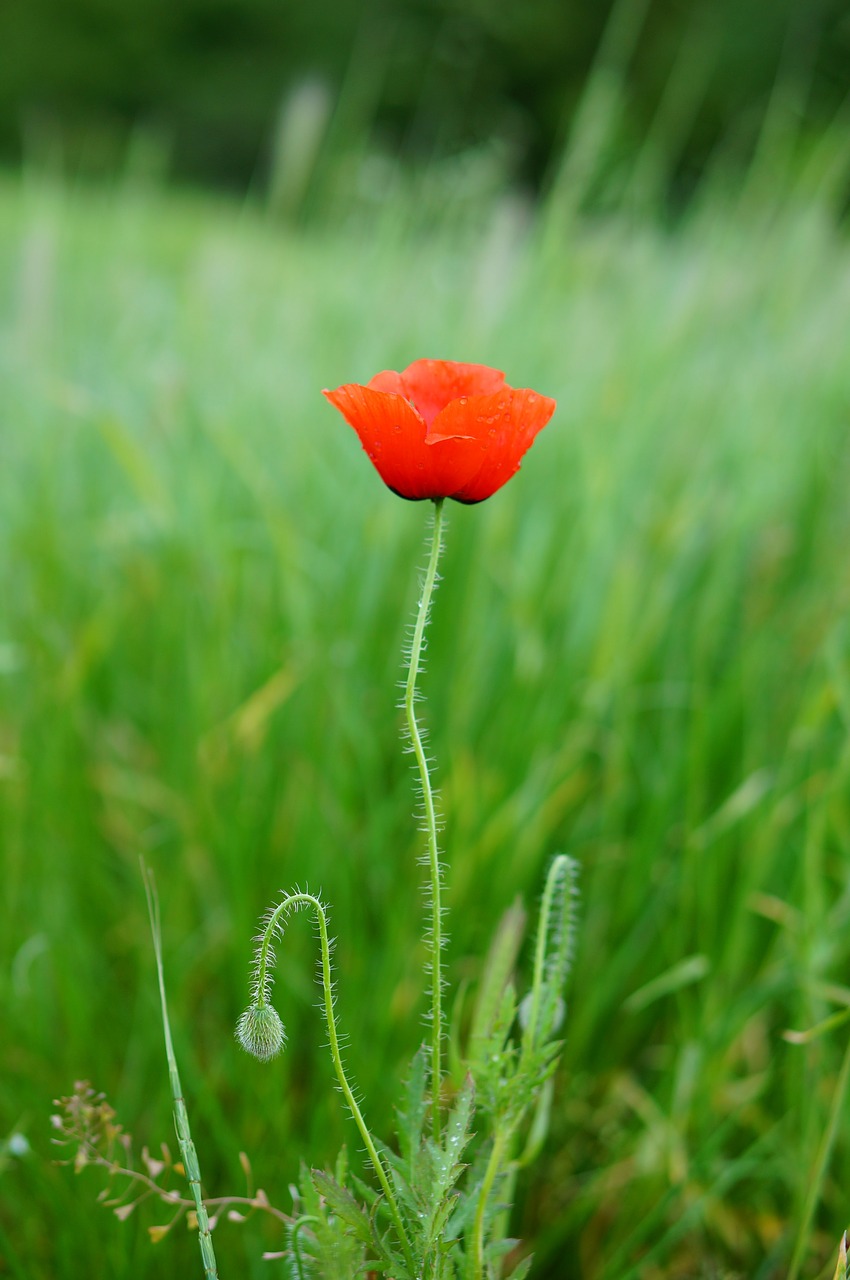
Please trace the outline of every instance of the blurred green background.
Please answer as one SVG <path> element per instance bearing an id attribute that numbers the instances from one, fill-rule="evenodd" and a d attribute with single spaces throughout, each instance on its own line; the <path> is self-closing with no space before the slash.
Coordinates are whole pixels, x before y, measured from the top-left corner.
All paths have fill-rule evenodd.
<path id="1" fill-rule="evenodd" d="M 108 170 L 140 129 L 156 138 L 174 175 L 240 187 L 266 179 L 276 157 L 275 120 L 292 96 L 313 91 L 318 133 L 334 114 L 334 147 L 364 144 L 422 161 L 472 147 L 496 148 L 512 179 L 540 185 L 556 163 L 592 67 L 614 37 L 624 47 L 623 86 L 630 103 L 617 137 L 617 151 L 638 150 L 677 78 L 685 81 L 677 122 L 677 151 L 670 175 L 680 196 L 689 191 L 718 146 L 751 156 L 777 79 L 797 87 L 793 109 L 805 129 L 818 132 L 845 106 L 850 56 L 850 15 L 845 0 L 638 0 L 584 4 L 571 0 L 313 0 L 309 5 L 262 0 L 6 0 L 0 11 L 0 152 L 16 159 L 56 138 L 90 171 Z"/>
<path id="2" fill-rule="evenodd" d="M 411 781 L 395 701 L 428 513 L 388 492 L 319 390 L 427 355 L 484 361 L 559 401 L 559 410 L 509 487 L 478 508 L 452 507 L 424 687 L 446 823 L 451 978 L 474 989 L 489 936 L 517 894 L 532 908 L 550 856 L 564 849 L 581 862 L 580 930 L 558 1100 L 544 1157 L 519 1185 L 514 1228 L 535 1252 L 537 1278 L 829 1276 L 850 1208 L 850 1135 L 846 1126 L 850 992 L 850 579 L 850 255 L 845 224 L 850 176 L 846 6 L 823 4 L 420 5 L 65 3 L 7 1 L 0 17 L 0 649 L 0 1275 L 51 1280 L 198 1273 L 197 1243 L 183 1227 L 154 1247 L 146 1235 L 163 1211 L 145 1205 L 123 1224 L 96 1203 L 99 1174 L 54 1166 L 50 1101 L 84 1077 L 107 1092 L 139 1147 L 173 1139 L 139 856 L 158 876 L 172 1022 L 203 1173 L 211 1194 L 242 1191 L 238 1151 L 249 1151 L 258 1182 L 285 1211 L 300 1159 L 326 1165 L 353 1136 L 334 1090 L 316 1000 L 312 930 L 294 924 L 279 965 L 278 1000 L 291 1037 L 284 1060 L 267 1068 L 240 1056 L 233 1040 L 258 916 L 280 891 L 305 881 L 331 901 L 348 1063 L 375 1130 L 390 1132 L 393 1094 L 421 1034 L 421 900 Z M 272 1223 L 218 1228 L 221 1276 L 283 1274 L 261 1251 L 283 1247 Z"/>

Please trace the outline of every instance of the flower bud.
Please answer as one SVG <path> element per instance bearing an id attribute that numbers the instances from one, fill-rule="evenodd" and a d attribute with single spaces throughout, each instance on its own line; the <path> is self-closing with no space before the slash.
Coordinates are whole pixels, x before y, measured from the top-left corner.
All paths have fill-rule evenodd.
<path id="1" fill-rule="evenodd" d="M 268 1061 L 275 1057 L 284 1047 L 286 1040 L 286 1031 L 277 1011 L 269 1004 L 260 1005 L 252 1004 L 240 1017 L 236 1030 L 236 1038 L 244 1050 L 261 1061 Z"/>

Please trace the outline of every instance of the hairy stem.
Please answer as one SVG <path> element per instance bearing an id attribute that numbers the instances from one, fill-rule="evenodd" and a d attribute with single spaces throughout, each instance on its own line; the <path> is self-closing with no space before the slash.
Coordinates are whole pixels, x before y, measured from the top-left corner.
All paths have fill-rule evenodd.
<path id="1" fill-rule="evenodd" d="M 418 722 L 415 715 L 416 683 L 420 668 L 425 632 L 432 598 L 437 579 L 437 567 L 442 548 L 443 516 L 443 498 L 434 501 L 433 525 L 429 559 L 418 607 L 408 666 L 404 705 L 409 733 L 418 768 L 424 808 L 429 874 L 430 906 L 430 922 L 428 936 L 429 952 L 431 1015 L 431 1069 L 432 1091 L 431 1108 L 433 1137 L 438 1142 L 440 1131 L 440 1100 L 442 1077 L 442 1046 L 443 1024 L 442 997 L 442 887 L 438 845 L 436 812 L 427 759 Z"/>
<path id="2" fill-rule="evenodd" d="M 286 896 L 270 915 L 264 929 L 260 948 L 255 982 L 256 1002 L 260 1007 L 267 1002 L 270 983 L 268 969 L 273 935 L 282 931 L 283 922 L 294 908 L 307 907 L 315 911 L 319 929 L 324 1010 L 328 1032 L 329 1046 L 339 1085 L 362 1139 L 371 1163 L 385 1196 L 408 1265 L 413 1268 L 413 1255 L 397 1202 L 384 1166 L 345 1073 L 340 1051 L 334 1003 L 329 941 L 326 910 L 320 900 L 311 894 L 298 892 Z"/>
<path id="3" fill-rule="evenodd" d="M 309 1224 L 316 1223 L 320 1220 L 312 1215 L 301 1215 L 293 1225 L 291 1235 L 291 1247 L 297 1280 L 306 1280 L 306 1275 L 303 1264 L 299 1238 L 301 1229 Z"/>
<path id="4" fill-rule="evenodd" d="M 474 1223 L 472 1242 L 470 1280 L 484 1280 L 484 1245 L 485 1221 L 487 1205 L 504 1158 L 509 1138 L 509 1134 L 503 1129 L 497 1129 L 494 1142 L 480 1190 Z"/>
<path id="5" fill-rule="evenodd" d="M 552 917 L 554 904 L 559 882 L 569 872 L 570 860 L 566 855 L 558 855 L 554 859 L 547 875 L 541 907 L 535 946 L 534 966 L 529 1014 L 522 1039 L 520 1065 L 524 1067 L 537 1044 L 544 984 L 546 976 L 547 949 L 551 941 Z"/>
<path id="6" fill-rule="evenodd" d="M 430 907 L 430 925 L 426 940 L 429 946 L 429 966 L 431 978 L 431 1125 L 435 1142 L 439 1142 L 440 1128 L 440 1095 L 443 1079 L 443 887 L 437 838 L 437 810 L 434 805 L 434 795 L 419 723 L 416 718 L 416 679 L 419 673 L 431 604 L 437 579 L 437 566 L 443 547 L 443 497 L 434 501 L 434 519 L 428 563 L 416 616 L 405 688 L 405 711 L 413 752 L 416 757 L 425 815 L 425 835 L 428 848 Z"/>

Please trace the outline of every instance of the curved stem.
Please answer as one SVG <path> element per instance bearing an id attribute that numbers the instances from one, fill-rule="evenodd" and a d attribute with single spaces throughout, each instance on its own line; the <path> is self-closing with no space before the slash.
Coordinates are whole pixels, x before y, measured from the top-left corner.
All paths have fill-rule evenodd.
<path id="1" fill-rule="evenodd" d="M 286 896 L 270 915 L 264 929 L 258 959 L 255 982 L 256 1003 L 260 1008 L 268 999 L 270 985 L 268 967 L 271 952 L 271 940 L 275 933 L 282 930 L 282 922 L 293 908 L 311 907 L 315 910 L 319 927 L 324 1010 L 328 1032 L 329 1045 L 339 1085 L 354 1120 L 359 1130 L 371 1163 L 386 1198 L 407 1263 L 413 1269 L 412 1250 L 390 1182 L 374 1142 L 346 1076 L 340 1052 L 334 1004 L 326 910 L 320 900 L 311 894 L 298 892 Z"/>
<path id="2" fill-rule="evenodd" d="M 442 998 L 442 939 L 441 871 L 438 846 L 436 812 L 427 759 L 415 711 L 416 688 L 430 606 L 437 578 L 437 567 L 442 548 L 443 516 L 443 498 L 434 501 L 433 526 L 429 559 L 418 607 L 408 667 L 404 704 L 408 728 L 418 768 L 424 808 L 429 873 L 430 907 L 429 962 L 431 978 L 431 1104 L 433 1137 L 438 1142 L 440 1131 L 440 1100 L 442 1076 L 442 1045 L 443 1023 Z"/>
<path id="3" fill-rule="evenodd" d="M 320 1222 L 318 1218 L 312 1215 L 303 1215 L 297 1219 L 292 1228 L 291 1239 L 291 1244 L 297 1275 L 297 1280 L 305 1280 L 305 1276 L 298 1236 L 299 1238 L 300 1229 L 309 1223 L 315 1223 Z"/>

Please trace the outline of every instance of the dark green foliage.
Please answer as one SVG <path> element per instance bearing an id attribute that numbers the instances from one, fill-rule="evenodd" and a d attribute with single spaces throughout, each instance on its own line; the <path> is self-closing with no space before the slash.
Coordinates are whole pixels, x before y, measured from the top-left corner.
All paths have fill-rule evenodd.
<path id="1" fill-rule="evenodd" d="M 621 79 L 627 108 L 605 162 L 634 151 L 652 130 L 676 136 L 675 168 L 680 185 L 690 185 L 719 142 L 750 156 L 778 76 L 784 78 L 809 129 L 823 130 L 847 93 L 848 32 L 842 0 L 811 4 L 804 0 L 727 0 L 695 8 L 668 0 L 607 0 L 597 5 L 539 0 L 507 5 L 489 0 L 444 0 L 431 6 L 416 0 L 319 0 L 309 5 L 259 0 L 121 0 L 8 0 L 0 9 L 0 144 L 6 157 L 37 147 L 40 133 L 63 140 L 77 165 L 111 168 L 120 160 L 132 129 L 141 126 L 160 136 L 177 174 L 246 185 L 267 167 L 278 111 L 284 95 L 306 77 L 322 77 L 339 107 L 328 141 L 332 150 L 359 148 L 366 134 L 415 158 L 496 142 L 515 175 L 538 182 L 555 164 L 593 67 Z M 687 85 L 682 101 L 675 99 L 675 85 Z"/>

